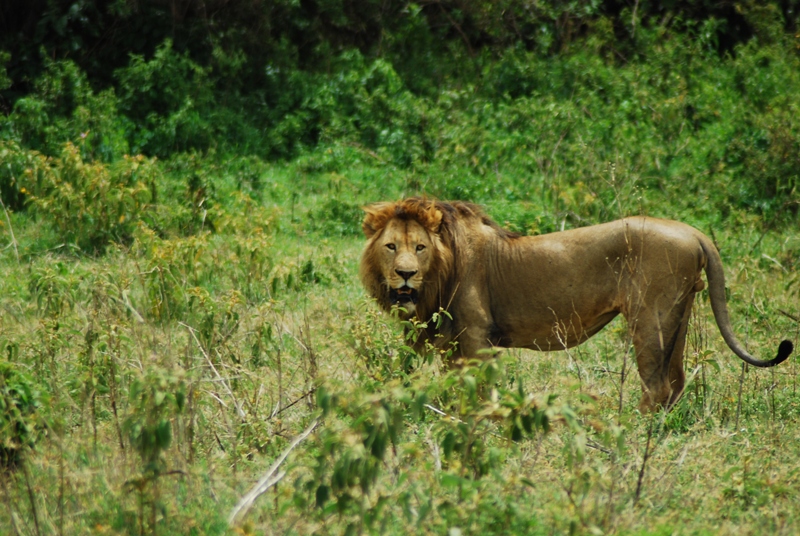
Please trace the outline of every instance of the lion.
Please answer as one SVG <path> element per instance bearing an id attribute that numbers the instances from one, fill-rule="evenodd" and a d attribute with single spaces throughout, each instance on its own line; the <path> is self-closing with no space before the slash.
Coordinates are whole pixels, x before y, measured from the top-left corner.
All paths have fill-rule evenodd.
<path id="1" fill-rule="evenodd" d="M 642 385 L 641 411 L 669 410 L 684 392 L 683 357 L 687 328 L 695 294 L 705 288 L 700 272 L 705 271 L 712 310 L 723 339 L 736 356 L 755 367 L 771 367 L 785 361 L 794 349 L 790 340 L 781 341 L 776 358 L 764 362 L 751 356 L 736 340 L 728 317 L 722 261 L 714 243 L 697 229 L 676 221 L 638 216 L 602 224 L 536 236 L 524 236 L 505 230 L 487 217 L 479 206 L 466 202 L 445 202 L 413 197 L 399 202 L 381 202 L 364 207 L 363 231 L 368 241 L 360 261 L 360 278 L 366 290 L 386 312 L 396 306 L 402 319 L 416 318 L 424 322 L 441 309 L 449 313 L 436 328 L 430 322 L 415 345 L 418 351 L 428 341 L 441 348 L 456 342 L 453 360 L 485 357 L 489 348 L 524 348 L 543 351 L 563 350 L 585 342 L 621 313 L 626 318 Z"/>

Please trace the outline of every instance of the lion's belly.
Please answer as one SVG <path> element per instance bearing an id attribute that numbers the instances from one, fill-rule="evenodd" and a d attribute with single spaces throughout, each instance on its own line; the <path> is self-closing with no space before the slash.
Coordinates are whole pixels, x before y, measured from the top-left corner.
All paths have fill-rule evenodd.
<path id="1" fill-rule="evenodd" d="M 599 263 L 586 269 L 561 270 L 540 265 L 536 271 L 538 281 L 533 284 L 529 281 L 505 282 L 500 292 L 494 292 L 491 298 L 491 317 L 501 337 L 498 346 L 528 348 L 545 351 L 557 350 L 571 347 L 583 342 L 593 335 L 620 313 L 623 303 L 621 290 L 617 279 L 607 265 Z M 522 273 L 521 269 L 515 273 Z"/>
<path id="2" fill-rule="evenodd" d="M 620 313 L 615 310 L 581 319 L 576 315 L 565 317 L 558 321 L 554 319 L 544 322 L 515 322 L 507 324 L 501 323 L 495 325 L 491 334 L 491 342 L 496 346 L 512 348 L 525 348 L 542 351 L 554 351 L 572 347 L 582 343 L 598 332 Z"/>

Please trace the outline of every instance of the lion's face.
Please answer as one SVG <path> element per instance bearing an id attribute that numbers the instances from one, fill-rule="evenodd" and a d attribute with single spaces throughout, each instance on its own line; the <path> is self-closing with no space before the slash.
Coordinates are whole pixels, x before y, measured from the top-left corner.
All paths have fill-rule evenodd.
<path id="1" fill-rule="evenodd" d="M 414 220 L 391 219 L 388 223 L 375 245 L 384 284 L 388 286 L 390 303 L 404 307 L 410 314 L 414 312 L 426 276 L 433 260 L 434 244 L 427 230 Z"/>
<path id="2" fill-rule="evenodd" d="M 368 291 L 384 309 L 388 310 L 394 305 L 402 307 L 406 312 L 401 316 L 429 315 L 440 306 L 439 301 L 443 294 L 441 285 L 447 281 L 452 269 L 453 257 L 452 250 L 442 241 L 441 230 L 443 215 L 433 202 L 418 198 L 414 198 L 400 203 L 377 203 L 364 208 L 366 215 L 362 227 L 368 242 L 359 266 L 361 279 Z"/>

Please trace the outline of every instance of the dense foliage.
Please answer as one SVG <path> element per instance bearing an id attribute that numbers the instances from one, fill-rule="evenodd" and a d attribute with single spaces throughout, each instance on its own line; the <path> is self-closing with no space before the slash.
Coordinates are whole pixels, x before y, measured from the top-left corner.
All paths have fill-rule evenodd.
<path id="1" fill-rule="evenodd" d="M 640 213 L 683 220 L 711 235 L 725 260 L 734 329 L 752 353 L 767 358 L 778 338 L 798 336 L 800 165 L 800 6 L 795 1 L 435 0 L 35 0 L 0 3 L 0 510 L 2 534 L 307 534 L 798 533 L 798 361 L 764 372 L 740 367 L 718 336 L 702 293 L 688 330 L 686 393 L 670 415 L 640 416 L 635 409 L 639 389 L 629 337 L 618 321 L 580 348 L 547 354 L 515 350 L 459 371 L 445 368 L 449 349 L 415 354 L 407 341 L 425 326 L 380 315 L 357 281 L 362 205 L 417 194 L 478 202 L 505 228 L 534 235 Z M 272 463 L 269 491 L 234 516 L 231 509 Z"/>
<path id="2" fill-rule="evenodd" d="M 185 151 L 256 155 L 267 159 L 296 157 L 318 147 L 351 145 L 385 162 L 421 174 L 458 174 L 459 180 L 440 179 L 417 188 L 442 196 L 484 200 L 500 194 L 513 199 L 529 197 L 552 174 L 565 197 L 605 195 L 595 183 L 610 161 L 639 179 L 642 187 L 668 192 L 677 182 L 716 214 L 733 207 L 761 213 L 770 221 L 797 210 L 798 152 L 800 145 L 797 105 L 800 39 L 796 33 L 799 9 L 794 3 L 730 2 L 533 2 L 295 2 L 82 2 L 43 0 L 2 7 L 0 88 L 5 116 L 0 126 L 0 138 L 57 159 L 68 141 L 80 147 L 83 160 L 112 163 L 131 153 L 168 159 Z M 498 192 L 489 178 L 500 173 L 520 176 L 509 192 Z M 1 183 L 5 200 L 16 210 L 24 205 L 7 177 Z M 333 161 L 326 166 L 334 172 L 350 163 Z"/>

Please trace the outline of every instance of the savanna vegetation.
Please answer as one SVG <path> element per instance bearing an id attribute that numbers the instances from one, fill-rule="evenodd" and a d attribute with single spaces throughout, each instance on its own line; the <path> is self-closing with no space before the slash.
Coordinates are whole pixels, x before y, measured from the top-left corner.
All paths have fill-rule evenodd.
<path id="1" fill-rule="evenodd" d="M 749 370 L 724 347 L 704 297 L 695 304 L 686 353 L 688 390 L 671 414 L 640 415 L 636 410 L 640 388 L 624 323 L 616 321 L 585 345 L 563 353 L 510 352 L 456 372 L 443 367 L 447 352 L 412 353 L 403 335 L 419 329 L 379 313 L 358 283 L 361 209 L 366 203 L 418 194 L 477 202 L 502 226 L 525 234 L 543 233 L 639 214 L 680 219 L 713 237 L 726 263 L 731 311 L 738 337 L 757 357 L 771 358 L 780 339 L 800 336 L 800 96 L 800 4 L 792 0 L 655 1 L 274 0 L 34 0 L 0 5 L 0 534 L 75 534 L 796 534 L 800 528 L 800 367 L 795 356 L 773 370 Z"/>

